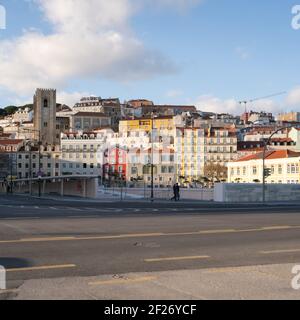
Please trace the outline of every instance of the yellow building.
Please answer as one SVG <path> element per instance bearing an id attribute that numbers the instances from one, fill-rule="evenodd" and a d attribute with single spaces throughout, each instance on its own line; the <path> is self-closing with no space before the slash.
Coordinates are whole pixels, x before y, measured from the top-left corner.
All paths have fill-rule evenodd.
<path id="1" fill-rule="evenodd" d="M 173 116 L 161 116 L 163 117 L 158 117 L 153 119 L 149 118 L 144 118 L 134 119 L 124 120 L 120 121 L 119 126 L 119 132 L 122 133 L 136 131 L 140 131 L 151 132 L 152 128 L 152 120 L 153 122 L 153 128 L 158 131 L 170 130 L 174 130 L 175 128 L 175 124 Z"/>

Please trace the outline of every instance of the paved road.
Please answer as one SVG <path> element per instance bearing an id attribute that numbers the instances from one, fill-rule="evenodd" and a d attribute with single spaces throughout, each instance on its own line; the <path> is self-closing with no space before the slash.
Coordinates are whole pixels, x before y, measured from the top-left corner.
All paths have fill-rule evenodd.
<path id="1" fill-rule="evenodd" d="M 300 262 L 300 208 L 295 205 L 283 208 L 278 206 L 260 207 L 244 207 L 237 205 L 233 208 L 194 203 L 177 204 L 173 203 L 157 203 L 153 204 L 140 202 L 114 203 L 72 202 L 30 199 L 19 197 L 1 197 L 0 202 L 0 264 L 7 268 L 8 285 L 10 289 L 17 288 L 27 280 L 83 277 L 147 273 L 184 270 L 201 270 L 215 268 L 232 268 L 244 266 L 294 264 Z"/>

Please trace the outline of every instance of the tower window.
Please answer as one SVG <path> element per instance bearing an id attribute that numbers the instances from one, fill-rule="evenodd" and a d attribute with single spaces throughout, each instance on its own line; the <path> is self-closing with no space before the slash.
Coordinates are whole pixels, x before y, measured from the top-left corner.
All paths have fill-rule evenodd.
<path id="1" fill-rule="evenodd" d="M 48 100 L 46 99 L 44 99 L 44 108 L 48 108 Z"/>

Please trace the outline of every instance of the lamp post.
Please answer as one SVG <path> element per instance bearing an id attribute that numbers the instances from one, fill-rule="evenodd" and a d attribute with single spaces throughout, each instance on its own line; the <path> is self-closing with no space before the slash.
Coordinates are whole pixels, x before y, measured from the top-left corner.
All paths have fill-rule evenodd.
<path id="1" fill-rule="evenodd" d="M 263 176 L 262 193 L 262 202 L 265 203 L 266 201 L 266 174 L 265 161 L 267 148 L 273 136 L 280 131 L 287 129 L 289 129 L 293 127 L 294 126 L 288 126 L 286 127 L 282 127 L 273 132 L 269 137 L 267 141 L 264 141 L 263 158 L 262 156 L 263 164 Z"/>
<path id="2" fill-rule="evenodd" d="M 155 201 L 154 200 L 154 133 L 154 118 L 155 120 L 154 112 L 152 112 L 151 115 L 151 202 Z"/>

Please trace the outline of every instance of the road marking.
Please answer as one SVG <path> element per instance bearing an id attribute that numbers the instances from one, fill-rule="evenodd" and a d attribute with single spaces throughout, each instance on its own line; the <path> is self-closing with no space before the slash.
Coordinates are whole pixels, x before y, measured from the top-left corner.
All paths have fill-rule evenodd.
<path id="1" fill-rule="evenodd" d="M 37 242 L 54 241 L 61 241 L 74 240 L 77 238 L 73 237 L 50 237 L 46 238 L 26 238 L 20 239 L 20 242 Z"/>
<path id="2" fill-rule="evenodd" d="M 50 207 L 51 210 L 58 210 L 58 208 L 54 207 Z"/>
<path id="3" fill-rule="evenodd" d="M 239 232 L 238 230 L 234 229 L 223 229 L 219 230 L 213 230 L 201 231 L 198 233 L 203 234 L 216 234 L 231 233 Z"/>
<path id="4" fill-rule="evenodd" d="M 87 283 L 91 286 L 104 285 L 111 285 L 126 284 L 141 283 L 155 280 L 158 278 L 156 277 L 151 276 L 147 277 L 143 277 L 132 279 L 117 279 L 98 281 Z"/>
<path id="5" fill-rule="evenodd" d="M 32 267 L 20 268 L 16 268 L 6 269 L 6 272 L 19 272 L 34 271 L 45 270 L 62 269 L 70 268 L 74 268 L 77 266 L 74 264 L 67 264 L 63 265 L 56 265 L 42 266 Z"/>
<path id="6" fill-rule="evenodd" d="M 13 293 L 17 293 L 21 290 L 17 289 L 11 289 L 1 290 L 0 288 L 0 295 Z"/>
<path id="7" fill-rule="evenodd" d="M 260 251 L 261 254 L 272 254 L 276 253 L 274 254 L 279 253 L 289 253 L 300 252 L 300 249 L 288 249 L 284 250 L 280 250 L 264 251 Z"/>
<path id="8" fill-rule="evenodd" d="M 210 256 L 186 256 L 184 257 L 174 257 L 160 258 L 148 259 L 144 259 L 145 262 L 156 262 L 173 261 L 189 260 L 193 260 L 206 259 L 210 258 Z"/>
<path id="9" fill-rule="evenodd" d="M 16 243 L 33 242 L 40 242 L 63 241 L 77 241 L 100 240 L 127 239 L 134 238 L 142 238 L 159 237 L 182 236 L 191 235 L 189 236 L 204 235 L 225 234 L 236 233 L 255 232 L 259 232 L 276 231 L 283 230 L 300 229 L 300 226 L 281 226 L 279 227 L 273 226 L 271 227 L 265 227 L 254 229 L 234 229 L 212 230 L 204 230 L 193 232 L 163 233 L 146 233 L 128 234 L 112 235 L 102 236 L 80 237 L 72 236 L 74 237 L 59 237 L 37 238 L 28 238 L 16 240 L 4 240 L 0 241 L 0 244 L 12 244 Z"/>
<path id="10" fill-rule="evenodd" d="M 212 268 L 204 271 L 204 273 L 225 273 L 242 272 L 247 272 L 247 267 L 224 267 L 220 268 Z"/>

